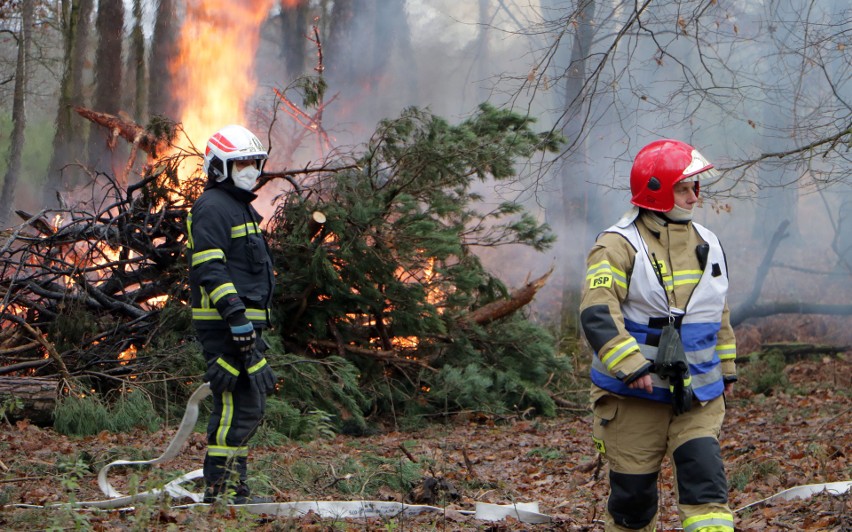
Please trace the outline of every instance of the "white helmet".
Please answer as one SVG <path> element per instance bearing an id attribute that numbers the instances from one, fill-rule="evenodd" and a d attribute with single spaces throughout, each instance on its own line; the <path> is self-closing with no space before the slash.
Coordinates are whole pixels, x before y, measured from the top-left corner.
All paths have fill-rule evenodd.
<path id="1" fill-rule="evenodd" d="M 203 169 L 210 179 L 220 182 L 231 176 L 233 161 L 238 160 L 253 160 L 258 170 L 262 171 L 268 155 L 259 139 L 250 131 L 243 126 L 235 125 L 228 125 L 219 130 L 208 140 L 204 156 Z"/>

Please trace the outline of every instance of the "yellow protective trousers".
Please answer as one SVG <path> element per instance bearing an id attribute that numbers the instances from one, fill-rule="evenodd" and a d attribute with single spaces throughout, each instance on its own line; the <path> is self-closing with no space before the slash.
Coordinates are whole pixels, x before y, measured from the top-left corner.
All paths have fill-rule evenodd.
<path id="1" fill-rule="evenodd" d="M 675 492 L 680 519 L 685 532 L 734 532 L 733 514 L 728 506 L 727 485 L 718 439 L 725 411 L 724 398 L 719 397 L 702 405 L 696 401 L 689 412 L 674 416 L 670 404 L 648 400 L 606 394 L 593 404 L 594 417 L 593 438 L 597 448 L 609 465 L 610 492 L 605 519 L 605 531 L 655 531 L 659 498 L 657 482 L 664 457 L 669 457 L 675 476 Z"/>

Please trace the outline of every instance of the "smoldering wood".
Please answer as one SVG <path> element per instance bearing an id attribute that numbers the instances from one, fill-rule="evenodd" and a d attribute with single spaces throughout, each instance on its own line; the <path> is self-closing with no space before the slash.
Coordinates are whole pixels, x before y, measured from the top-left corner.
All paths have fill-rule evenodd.
<path id="1" fill-rule="evenodd" d="M 184 261 L 184 229 L 187 207 L 186 195 L 174 193 L 178 158 L 164 158 L 147 167 L 147 173 L 139 182 L 121 187 L 115 178 L 101 174 L 96 174 L 98 198 L 71 208 L 52 209 L 33 214 L 21 210 L 15 211 L 24 223 L 3 232 L 0 244 L 0 315 L 4 330 L 0 337 L 0 374 L 40 378 L 57 376 L 70 383 L 83 376 L 111 379 L 132 374 L 140 376 L 159 363 L 149 358 L 119 361 L 117 356 L 131 346 L 141 347 L 149 342 L 159 327 L 158 309 L 147 304 L 153 297 L 181 296 L 186 268 Z M 132 139 L 143 149 L 153 154 L 167 146 L 168 140 L 149 133 L 133 123 L 118 117 L 79 110 L 81 114 L 116 130 L 119 136 Z M 63 321 L 73 323 L 82 310 L 96 329 L 86 331 L 75 345 L 57 349 L 55 333 Z"/>

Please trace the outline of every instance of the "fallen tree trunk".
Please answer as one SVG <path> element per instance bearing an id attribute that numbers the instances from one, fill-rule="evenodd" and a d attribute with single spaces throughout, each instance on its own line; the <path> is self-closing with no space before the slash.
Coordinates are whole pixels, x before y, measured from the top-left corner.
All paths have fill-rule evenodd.
<path id="1" fill-rule="evenodd" d="M 787 228 L 790 222 L 786 220 L 780 224 L 769 243 L 766 253 L 756 271 L 754 284 L 751 292 L 744 302 L 735 308 L 731 308 L 730 321 L 734 328 L 749 318 L 758 318 L 781 314 L 814 314 L 852 316 L 852 305 L 830 304 L 796 302 L 758 303 L 763 284 L 772 265 L 772 260 L 781 241 L 788 236 Z"/>
<path id="2" fill-rule="evenodd" d="M 845 352 L 852 351 L 852 346 L 847 345 L 841 346 L 800 343 L 767 343 L 761 345 L 761 350 L 765 352 L 770 351 L 776 351 L 781 353 L 787 361 L 795 360 L 802 357 L 812 355 L 827 355 L 836 356 Z"/>
<path id="3" fill-rule="evenodd" d="M 35 377 L 5 377 L 0 377 L 0 403 L 7 419 L 13 421 L 28 419 L 34 424 L 43 426 L 52 424 L 54 410 L 57 400 L 59 380 Z"/>
<path id="4" fill-rule="evenodd" d="M 736 326 L 746 319 L 765 317 L 781 314 L 814 314 L 844 316 L 852 316 L 852 305 L 828 304 L 793 302 L 779 302 L 756 305 L 752 305 L 747 309 L 739 309 L 735 321 L 733 310 L 731 321 L 732 325 Z"/>

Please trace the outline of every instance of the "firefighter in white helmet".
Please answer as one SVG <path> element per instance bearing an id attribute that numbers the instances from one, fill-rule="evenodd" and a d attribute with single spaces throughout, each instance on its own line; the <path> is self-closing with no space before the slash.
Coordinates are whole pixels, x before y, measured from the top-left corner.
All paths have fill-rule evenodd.
<path id="1" fill-rule="evenodd" d="M 273 268 L 268 246 L 259 227 L 261 217 L 250 203 L 257 197 L 252 191 L 267 159 L 267 153 L 258 138 L 245 127 L 230 124 L 217 132 L 208 141 L 204 156 L 203 168 L 208 177 L 206 188 L 193 205 L 187 221 L 191 295 L 193 323 L 207 363 L 205 378 L 210 384 L 214 401 L 207 428 L 208 446 L 204 464 L 205 502 L 224 500 L 232 504 L 259 502 L 259 497 L 252 498 L 246 483 L 248 444 L 263 418 L 267 394 L 274 391 L 276 379 L 264 355 L 267 348 L 261 332 L 269 326 L 269 310 L 274 284 Z"/>
<path id="2" fill-rule="evenodd" d="M 663 458 L 668 455 L 673 466 L 679 514 L 685 532 L 734 532 L 734 517 L 728 505 L 727 486 L 718 439 L 725 411 L 724 393 L 730 393 L 736 377 L 736 347 L 727 304 L 728 274 L 724 253 L 715 234 L 692 220 L 701 180 L 719 174 L 692 145 L 664 138 L 641 148 L 634 161 L 630 178 L 633 208 L 618 222 L 599 235 L 587 258 L 587 271 L 580 311 L 584 334 L 595 353 L 591 369 L 594 443 L 609 465 L 610 493 L 605 517 L 606 531 L 655 530 L 658 506 L 657 484 Z"/>

